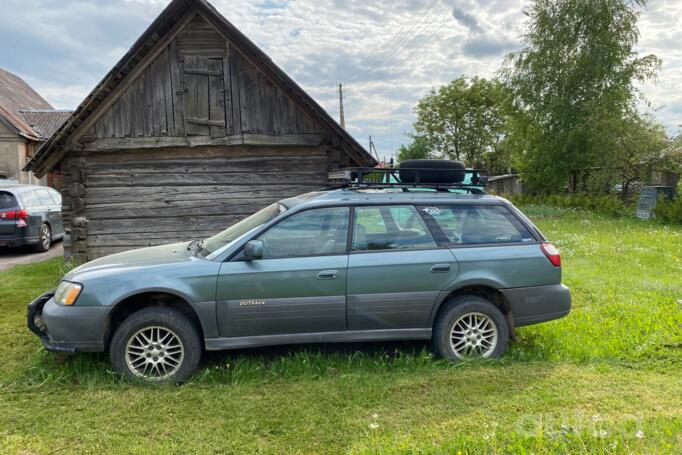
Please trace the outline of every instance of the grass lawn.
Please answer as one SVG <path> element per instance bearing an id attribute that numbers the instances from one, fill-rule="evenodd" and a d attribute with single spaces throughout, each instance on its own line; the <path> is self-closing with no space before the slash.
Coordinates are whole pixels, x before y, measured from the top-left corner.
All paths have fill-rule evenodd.
<path id="1" fill-rule="evenodd" d="M 45 352 L 38 341 L 25 327 L 25 304 L 58 281 L 64 266 L 60 260 L 15 268 L 0 275 L 0 453 L 295 453 L 509 453 L 578 452 L 607 453 L 682 453 L 682 229 L 631 220 L 605 218 L 583 212 L 542 207 L 523 208 L 561 249 L 566 283 L 572 290 L 575 308 L 567 319 L 518 330 L 519 339 L 501 360 L 454 365 L 433 359 L 427 343 L 394 343 L 304 346 L 234 351 L 208 355 L 199 374 L 185 386 L 157 388 L 126 383 L 111 372 L 105 355 L 59 356 Z"/>

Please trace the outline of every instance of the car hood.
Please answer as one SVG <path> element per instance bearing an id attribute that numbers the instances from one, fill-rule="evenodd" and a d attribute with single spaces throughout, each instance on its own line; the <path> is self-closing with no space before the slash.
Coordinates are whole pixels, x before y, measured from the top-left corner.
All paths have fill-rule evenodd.
<path id="1" fill-rule="evenodd" d="M 88 262 L 74 269 L 63 278 L 68 280 L 80 275 L 112 270 L 121 270 L 135 268 L 160 266 L 190 261 L 196 258 L 187 248 L 188 243 L 184 242 L 144 248 L 128 251 L 107 256 Z"/>

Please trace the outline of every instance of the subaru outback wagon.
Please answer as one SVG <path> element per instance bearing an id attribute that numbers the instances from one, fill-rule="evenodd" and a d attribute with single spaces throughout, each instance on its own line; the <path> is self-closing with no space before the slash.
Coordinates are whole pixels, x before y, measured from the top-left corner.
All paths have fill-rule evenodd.
<path id="1" fill-rule="evenodd" d="M 417 174 L 404 183 L 377 183 L 377 179 L 354 179 L 342 188 L 323 190 L 276 202 L 213 237 L 115 254 L 89 262 L 69 272 L 55 290 L 44 294 L 29 305 L 28 324 L 50 352 L 108 351 L 114 368 L 131 379 L 178 383 L 188 378 L 197 368 L 203 351 L 299 343 L 376 341 L 381 340 L 431 340 L 436 354 L 454 361 L 470 357 L 495 358 L 503 353 L 515 328 L 567 316 L 572 301 L 568 289 L 562 285 L 560 255 L 526 216 L 505 199 L 484 194 L 479 188 L 462 184 L 462 175 L 446 186 L 431 184 Z"/>

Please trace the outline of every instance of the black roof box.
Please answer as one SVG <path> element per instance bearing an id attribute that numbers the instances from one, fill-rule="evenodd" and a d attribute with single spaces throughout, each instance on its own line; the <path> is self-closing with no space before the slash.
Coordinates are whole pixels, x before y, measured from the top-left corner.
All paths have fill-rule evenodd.
<path id="1" fill-rule="evenodd" d="M 399 177 L 402 183 L 439 184 L 452 184 L 461 183 L 465 177 L 465 166 L 463 162 L 451 160 L 437 160 L 416 159 L 401 161 L 399 168 Z"/>

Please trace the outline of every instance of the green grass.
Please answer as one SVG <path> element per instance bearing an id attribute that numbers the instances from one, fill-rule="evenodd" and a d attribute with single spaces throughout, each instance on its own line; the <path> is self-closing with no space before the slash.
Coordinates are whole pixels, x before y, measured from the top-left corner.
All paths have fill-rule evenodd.
<path id="1" fill-rule="evenodd" d="M 501 360 L 452 365 L 433 358 L 427 343 L 391 343 L 284 347 L 235 351 L 207 356 L 201 370 L 190 383 L 180 387 L 153 387 L 126 383 L 111 371 L 105 355 L 59 356 L 45 352 L 25 327 L 25 303 L 55 284 L 65 268 L 60 260 L 15 268 L 0 275 L 0 453 L 21 454 L 46 453 L 432 453 L 680 453 L 682 449 L 682 229 L 626 219 L 612 219 L 574 210 L 529 206 L 523 209 L 562 250 L 566 283 L 574 296 L 574 310 L 566 319 L 518 330 L 519 339 Z"/>

